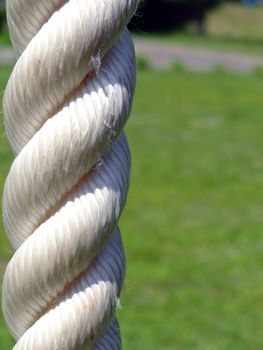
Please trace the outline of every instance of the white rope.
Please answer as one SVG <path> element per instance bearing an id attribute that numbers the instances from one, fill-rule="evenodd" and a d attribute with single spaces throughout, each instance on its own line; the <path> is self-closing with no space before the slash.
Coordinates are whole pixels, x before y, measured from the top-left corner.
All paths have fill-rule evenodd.
<path id="1" fill-rule="evenodd" d="M 7 15 L 11 39 L 19 57 L 8 83 L 4 97 L 4 117 L 7 136 L 16 156 L 5 184 L 3 200 L 3 218 L 7 235 L 16 252 L 7 267 L 3 284 L 3 312 L 8 328 L 17 341 L 14 350 L 33 350 L 78 349 L 115 350 L 122 349 L 118 324 L 114 316 L 125 272 L 125 257 L 117 222 L 125 203 L 128 190 L 130 162 L 128 145 L 122 129 L 129 115 L 133 98 L 135 81 L 135 64 L 133 44 L 125 27 L 137 8 L 138 0 L 7 0 Z"/>

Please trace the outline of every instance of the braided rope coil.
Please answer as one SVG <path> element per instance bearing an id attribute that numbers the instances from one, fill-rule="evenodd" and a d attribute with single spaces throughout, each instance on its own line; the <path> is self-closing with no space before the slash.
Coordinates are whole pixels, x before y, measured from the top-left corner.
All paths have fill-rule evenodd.
<path id="1" fill-rule="evenodd" d="M 14 350 L 92 349 L 121 350 L 119 327 L 114 315 L 125 273 L 125 257 L 117 222 L 126 201 L 129 183 L 130 159 L 127 141 L 122 130 L 130 114 L 135 84 L 135 62 L 133 45 L 129 33 L 125 27 L 137 8 L 138 0 L 68 0 L 7 0 L 7 16 L 12 43 L 19 57 L 6 88 L 3 105 L 6 134 L 16 156 L 5 183 L 3 199 L 3 218 L 6 231 L 15 253 L 8 265 L 4 276 L 2 301 L 4 318 L 11 333 L 17 341 Z"/>

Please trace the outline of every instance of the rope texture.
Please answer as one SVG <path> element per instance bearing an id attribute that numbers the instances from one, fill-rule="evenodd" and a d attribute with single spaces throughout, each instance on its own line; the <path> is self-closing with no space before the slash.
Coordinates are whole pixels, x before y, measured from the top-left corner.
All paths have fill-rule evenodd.
<path id="1" fill-rule="evenodd" d="M 3 199 L 3 218 L 6 231 L 15 252 L 7 267 L 4 278 L 2 303 L 4 318 L 11 333 L 17 341 L 14 350 L 92 349 L 101 350 L 119 350 L 121 346 L 119 327 L 114 315 L 123 281 L 125 270 L 125 257 L 117 222 L 125 203 L 129 184 L 130 159 L 127 141 L 122 130 L 130 113 L 135 85 L 135 62 L 133 45 L 126 26 L 137 7 L 139 0 L 7 0 L 7 16 L 12 43 L 19 57 L 7 85 L 3 102 L 6 134 L 16 156 L 5 183 Z"/>

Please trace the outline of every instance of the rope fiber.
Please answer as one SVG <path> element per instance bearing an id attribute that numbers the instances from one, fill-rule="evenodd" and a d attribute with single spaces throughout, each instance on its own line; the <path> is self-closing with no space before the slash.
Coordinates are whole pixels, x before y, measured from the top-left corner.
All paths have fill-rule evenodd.
<path id="1" fill-rule="evenodd" d="M 3 198 L 3 219 L 7 235 L 15 252 L 7 267 L 4 277 L 2 298 L 3 314 L 10 332 L 16 340 L 15 350 L 117 350 L 121 349 L 120 331 L 115 315 L 125 271 L 125 257 L 118 225 L 118 220 L 125 204 L 129 185 L 130 157 L 128 145 L 123 129 L 131 110 L 135 84 L 135 58 L 133 44 L 126 26 L 136 10 L 139 0 L 7 0 L 6 5 L 10 36 L 18 58 L 5 90 L 3 105 L 6 134 L 16 157 L 5 182 Z"/>

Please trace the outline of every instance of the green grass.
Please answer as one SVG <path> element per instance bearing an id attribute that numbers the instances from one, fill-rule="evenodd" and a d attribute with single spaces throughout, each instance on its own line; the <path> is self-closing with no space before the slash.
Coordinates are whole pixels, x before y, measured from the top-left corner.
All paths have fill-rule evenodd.
<path id="1" fill-rule="evenodd" d="M 128 260 L 127 280 L 122 298 L 123 308 L 119 313 L 123 331 L 125 349 L 133 350 L 141 348 L 150 349 L 261 349 L 263 344 L 262 328 L 263 318 L 260 308 L 263 297 L 262 266 L 263 226 L 262 215 L 263 175 L 261 124 L 263 103 L 261 95 L 262 83 L 261 78 L 213 74 L 202 75 L 184 72 L 145 72 L 139 74 L 137 94 L 133 115 L 127 129 L 133 156 L 133 171 L 129 201 L 122 219 L 122 225 Z"/>
<path id="2" fill-rule="evenodd" d="M 150 350 L 226 350 L 261 350 L 263 345 L 263 314 L 261 310 L 263 299 L 263 233 L 263 208 L 262 113 L 263 109 L 262 90 L 262 75 L 240 76 L 217 72 L 206 74 L 193 73 L 182 70 L 166 71 L 139 71 L 137 90 L 132 116 L 127 127 L 133 159 L 131 185 L 128 203 L 121 220 L 121 226 L 127 254 L 127 273 L 121 301 L 123 309 L 118 311 L 123 337 L 124 349 L 131 350 L 143 349 Z M 4 137 L 0 141 L 1 164 L 0 181 L 1 189 L 12 158 Z M 1 350 L 11 349 L 11 342 L 1 320 L 0 327 L 0 338 Z M 1 257 L 3 264 L 10 255 L 10 250 L 1 228 Z M 9 71 L 0 71 L 2 90 Z"/>
<path id="3" fill-rule="evenodd" d="M 8 32 L 7 33 L 7 28 L 6 30 L 2 30 L 0 33 L 0 47 L 10 46 L 11 44 Z"/>

